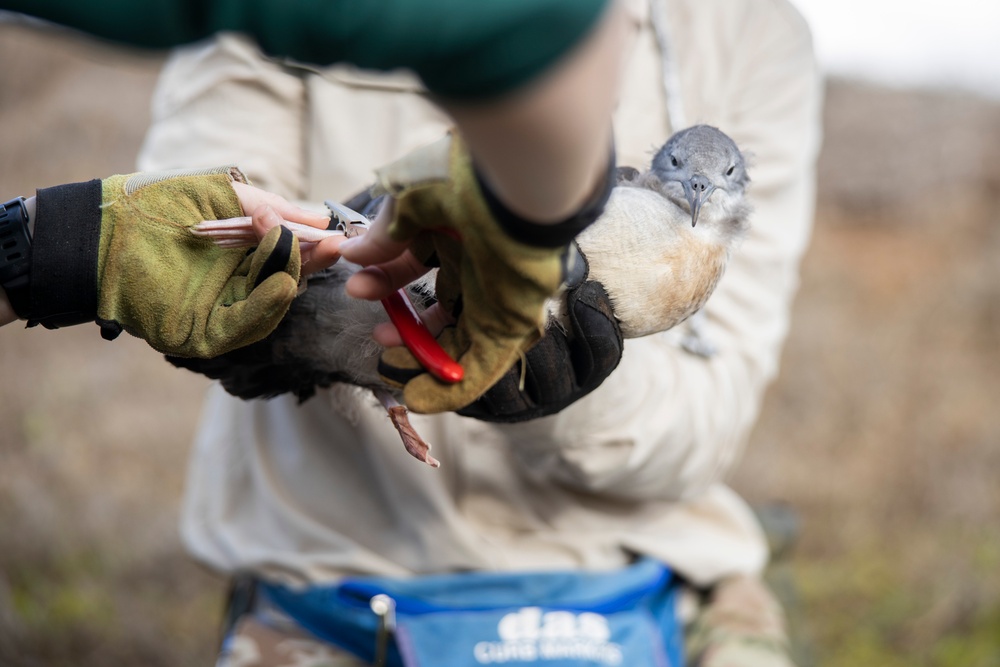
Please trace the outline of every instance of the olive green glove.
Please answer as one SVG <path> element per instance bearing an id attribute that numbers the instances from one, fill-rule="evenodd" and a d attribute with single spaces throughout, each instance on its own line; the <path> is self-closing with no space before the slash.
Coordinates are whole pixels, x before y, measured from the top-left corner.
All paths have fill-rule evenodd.
<path id="1" fill-rule="evenodd" d="M 96 320 L 105 338 L 113 339 L 124 330 L 147 341 L 155 350 L 181 357 L 212 357 L 263 339 L 276 327 L 297 294 L 300 271 L 299 247 L 290 231 L 281 227 L 274 228 L 253 251 L 218 248 L 212 240 L 193 236 L 188 228 L 204 220 L 223 219 L 245 215 L 232 185 L 233 180 L 246 181 L 237 168 L 223 167 L 211 170 L 117 175 L 104 180 L 38 191 L 37 245 L 32 270 L 32 311 L 28 324 L 39 323 L 51 328 Z"/>
<path id="2" fill-rule="evenodd" d="M 542 336 L 546 320 L 545 301 L 560 292 L 572 246 L 540 247 L 513 240 L 495 219 L 479 187 L 466 146 L 455 133 L 443 140 L 411 154 L 379 172 L 374 194 L 387 193 L 395 199 L 389 234 L 397 241 L 413 240 L 410 250 L 425 263 L 435 257 L 440 265 L 436 284 L 437 300 L 457 318 L 457 326 L 446 329 L 437 339 L 449 354 L 465 368 L 463 380 L 449 385 L 424 372 L 414 357 L 403 346 L 387 349 L 380 360 L 380 372 L 386 381 L 404 387 L 404 399 L 408 407 L 419 414 L 458 410 L 478 399 Z"/>

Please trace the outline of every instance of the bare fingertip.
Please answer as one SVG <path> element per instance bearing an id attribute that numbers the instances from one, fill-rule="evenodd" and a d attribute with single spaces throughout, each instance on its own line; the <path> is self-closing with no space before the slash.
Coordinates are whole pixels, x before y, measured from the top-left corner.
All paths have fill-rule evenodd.
<path id="1" fill-rule="evenodd" d="M 372 335 L 373 340 L 380 345 L 387 348 L 404 345 L 398 331 L 395 326 L 388 322 L 381 322 L 373 328 Z"/>
<path id="2" fill-rule="evenodd" d="M 346 250 L 348 254 L 349 253 L 360 245 L 361 237 L 354 237 L 352 238 L 345 238 L 340 244 L 339 249 L 343 255 Z"/>

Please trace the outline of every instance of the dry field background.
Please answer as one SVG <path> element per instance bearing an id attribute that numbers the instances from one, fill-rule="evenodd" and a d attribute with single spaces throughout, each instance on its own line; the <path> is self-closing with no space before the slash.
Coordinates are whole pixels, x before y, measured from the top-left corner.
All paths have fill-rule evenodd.
<path id="1" fill-rule="evenodd" d="M 799 512 L 800 540 L 774 573 L 814 662 L 827 667 L 923 665 L 1000 666 L 1000 108 L 999 104 L 959 94 L 902 92 L 832 81 L 828 92 L 817 223 L 781 371 L 733 484 L 756 503 L 785 502 Z M 8 326 L 0 332 L 0 666 L 210 665 L 225 582 L 189 561 L 175 532 L 188 448 L 207 380 L 169 366 L 136 339 L 105 343 L 92 325 L 51 332 Z M 5 198 L 45 186 L 130 170 L 142 136 L 159 59 L 0 22 L 0 192 Z"/>

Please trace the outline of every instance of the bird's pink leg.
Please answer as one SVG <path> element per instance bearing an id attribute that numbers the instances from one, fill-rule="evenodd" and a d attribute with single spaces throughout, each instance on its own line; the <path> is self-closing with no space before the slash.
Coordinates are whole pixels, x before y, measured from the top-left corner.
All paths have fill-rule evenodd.
<path id="1" fill-rule="evenodd" d="M 440 467 L 440 462 L 429 455 L 430 445 L 424 441 L 409 422 L 407 408 L 394 399 L 391 393 L 385 390 L 375 389 L 374 393 L 388 413 L 389 418 L 399 433 L 406 451 L 415 458 L 435 468 Z"/>

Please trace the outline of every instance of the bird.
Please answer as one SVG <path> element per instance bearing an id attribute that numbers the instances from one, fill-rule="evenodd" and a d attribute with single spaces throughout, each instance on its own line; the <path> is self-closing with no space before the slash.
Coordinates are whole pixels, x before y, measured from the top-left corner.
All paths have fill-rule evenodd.
<path id="1" fill-rule="evenodd" d="M 614 187 L 601 217 L 576 237 L 576 243 L 589 268 L 588 278 L 604 285 L 624 338 L 642 337 L 671 329 L 699 311 L 715 289 L 731 256 L 748 229 L 751 210 L 746 194 L 749 183 L 747 160 L 734 141 L 719 128 L 699 124 L 674 133 L 654 154 L 646 171 L 619 166 Z M 394 389 L 381 378 L 377 369 L 382 348 L 370 337 L 374 326 L 388 319 L 380 304 L 347 297 L 344 284 L 360 267 L 343 260 L 308 277 L 305 291 L 296 298 L 276 330 L 264 340 L 213 359 L 167 357 L 171 363 L 220 381 L 227 392 L 242 399 L 266 399 L 290 392 L 302 403 L 320 388 L 343 382 L 372 390 L 386 408 L 411 455 L 436 467 L 428 446 L 409 425 Z M 434 301 L 433 273 L 407 286 L 406 293 L 419 311 Z M 546 306 L 551 323 L 567 330 L 564 303 L 557 295 Z M 372 217 L 381 202 L 361 194 L 346 204 Z M 219 226 L 207 226 L 196 233 L 223 236 Z M 240 233 L 250 233 L 247 218 Z M 231 234 L 221 242 L 234 244 Z"/>
<path id="2" fill-rule="evenodd" d="M 749 181 L 746 158 L 729 136 L 714 126 L 697 125 L 675 133 L 653 156 L 651 166 L 644 173 L 632 168 L 619 168 L 618 185 L 613 191 L 603 216 L 577 237 L 577 244 L 590 265 L 590 279 L 600 282 L 607 290 L 625 338 L 640 337 L 671 329 L 699 311 L 714 290 L 732 254 L 748 229 L 751 210 L 746 194 Z"/>

